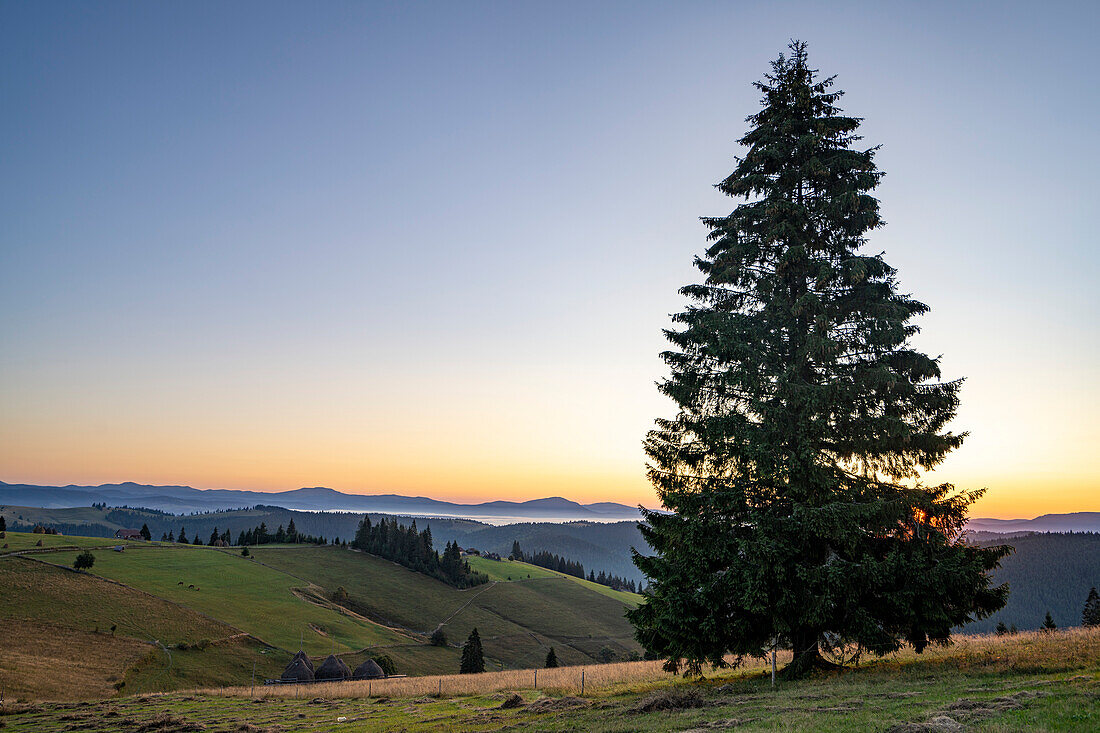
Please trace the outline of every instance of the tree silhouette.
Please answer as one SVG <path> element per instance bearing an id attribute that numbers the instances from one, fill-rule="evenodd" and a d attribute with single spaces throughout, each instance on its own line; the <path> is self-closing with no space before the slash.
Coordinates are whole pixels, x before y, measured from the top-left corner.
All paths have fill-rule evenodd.
<path id="1" fill-rule="evenodd" d="M 476 626 L 471 632 L 467 640 L 463 646 L 459 673 L 464 674 L 485 672 L 484 658 L 481 640 Z"/>
<path id="2" fill-rule="evenodd" d="M 1086 627 L 1096 626 L 1100 626 L 1100 594 L 1098 594 L 1096 587 L 1092 587 L 1088 594 L 1083 611 L 1082 618 L 1082 625 Z"/>
<path id="3" fill-rule="evenodd" d="M 742 201 L 728 216 L 707 219 L 710 247 L 695 262 L 704 280 L 680 290 L 692 302 L 666 334 L 674 349 L 661 354 L 672 374 L 659 388 L 680 408 L 674 418 L 658 420 L 645 442 L 651 480 L 668 514 L 646 510 L 642 534 L 657 554 L 634 560 L 650 581 L 646 601 L 628 614 L 644 647 L 666 659 L 666 668 L 699 675 L 703 665 L 765 655 L 777 637 L 794 652 L 784 675 L 790 679 L 831 665 L 822 654 L 825 644 L 856 644 L 875 654 L 891 653 L 907 642 L 919 652 L 930 642 L 947 643 L 953 628 L 1003 607 L 1008 586 L 992 587 L 989 573 L 1010 549 L 974 547 L 961 540 L 968 506 L 982 494 L 919 484 L 919 470 L 931 470 L 966 437 L 945 430 L 957 410 L 960 381 L 942 381 L 939 362 L 913 348 L 914 319 L 929 308 L 899 291 L 895 272 L 879 254 L 862 254 L 868 233 L 883 225 L 873 193 L 882 175 L 875 167 L 875 149 L 857 149 L 859 118 L 842 115 L 832 78 L 821 79 L 808 63 L 805 44 L 795 41 L 758 86 L 763 104 L 740 143 L 748 149 L 718 190 Z"/>

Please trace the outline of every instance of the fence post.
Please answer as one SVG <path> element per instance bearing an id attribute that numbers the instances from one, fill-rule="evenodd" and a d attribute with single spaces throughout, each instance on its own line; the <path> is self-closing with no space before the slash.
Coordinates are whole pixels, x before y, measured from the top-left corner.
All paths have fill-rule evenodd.
<path id="1" fill-rule="evenodd" d="M 538 671 L 536 668 L 534 671 L 534 689 L 537 690 L 538 688 L 537 681 L 537 677 Z"/>
<path id="2" fill-rule="evenodd" d="M 441 676 L 438 680 L 438 689 L 437 696 L 441 698 L 442 696 L 441 690 L 442 684 L 442 679 Z"/>
<path id="3" fill-rule="evenodd" d="M 368 680 L 368 699 L 372 696 L 371 692 L 372 686 L 372 682 Z"/>
<path id="4" fill-rule="evenodd" d="M 252 669 L 252 673 L 250 693 L 250 698 L 254 696 L 255 674 L 255 661 L 253 661 Z"/>
<path id="5" fill-rule="evenodd" d="M 585 671 L 582 667 L 581 682 L 581 690 L 580 694 L 582 698 L 584 696 L 585 682 Z"/>

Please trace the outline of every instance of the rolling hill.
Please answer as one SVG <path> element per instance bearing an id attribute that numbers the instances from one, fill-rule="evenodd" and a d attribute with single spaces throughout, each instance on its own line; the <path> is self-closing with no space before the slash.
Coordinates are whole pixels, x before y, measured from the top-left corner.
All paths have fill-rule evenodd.
<path id="1" fill-rule="evenodd" d="M 232 550 L 165 543 L 120 542 L 94 538 L 8 532 L 0 556 L 0 619 L 2 623 L 0 682 L 7 689 L 60 698 L 107 694 L 112 690 L 153 691 L 205 685 L 244 684 L 254 662 L 259 676 L 277 676 L 292 651 L 301 647 L 318 659 L 334 651 L 353 667 L 368 656 L 385 653 L 408 675 L 456 672 L 460 645 L 475 626 L 484 640 L 488 664 L 502 670 L 540 665 L 552 645 L 564 664 L 592 663 L 606 646 L 620 660 L 640 650 L 623 615 L 638 597 L 527 564 L 470 558 L 495 578 L 488 584 L 461 591 L 387 561 L 339 546 L 260 546 L 249 559 Z M 77 553 L 91 547 L 97 560 L 89 573 L 69 569 Z M 451 644 L 431 647 L 428 636 L 442 626 Z M 79 685 L 73 682 L 76 661 L 82 665 Z"/>

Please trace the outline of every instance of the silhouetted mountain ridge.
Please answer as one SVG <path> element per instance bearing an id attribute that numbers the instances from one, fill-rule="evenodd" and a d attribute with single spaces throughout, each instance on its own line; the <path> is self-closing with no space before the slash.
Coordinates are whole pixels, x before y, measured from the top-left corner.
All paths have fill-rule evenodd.
<path id="1" fill-rule="evenodd" d="M 0 504 L 62 508 L 98 504 L 140 506 L 180 513 L 236 508 L 259 505 L 276 506 L 294 510 L 396 513 L 409 515 L 531 519 L 588 520 L 638 519 L 638 508 L 610 502 L 602 502 L 586 505 L 561 497 L 550 497 L 524 501 L 497 500 L 473 504 L 464 504 L 417 496 L 413 497 L 394 494 L 350 494 L 326 487 L 308 487 L 280 492 L 265 492 L 225 489 L 198 489 L 186 486 L 157 486 L 127 482 L 90 486 L 43 486 L 0 482 Z"/>

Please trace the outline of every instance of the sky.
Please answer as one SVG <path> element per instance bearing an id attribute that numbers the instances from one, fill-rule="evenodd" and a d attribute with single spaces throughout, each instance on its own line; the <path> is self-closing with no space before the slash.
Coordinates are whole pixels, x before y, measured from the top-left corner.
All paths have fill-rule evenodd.
<path id="1" fill-rule="evenodd" d="M 0 481 L 87 485 L 117 481 L 273 490 L 323 485 L 350 492 L 415 494 L 460 501 L 553 497 L 656 505 L 640 443 L 655 418 L 675 413 L 653 385 L 664 376 L 662 330 L 685 303 L 677 288 L 699 279 L 690 262 L 706 245 L 700 216 L 727 214 L 736 204 L 712 187 L 729 173 L 760 94 L 752 86 L 793 37 L 808 42 L 811 62 L 846 92 L 840 106 L 865 120 L 862 131 L 886 175 L 878 191 L 887 224 L 868 245 L 898 269 L 902 288 L 930 306 L 916 345 L 941 359 L 945 378 L 966 377 L 954 430 L 971 432 L 965 444 L 924 480 L 988 490 L 971 511 L 975 516 L 1028 517 L 1050 512 L 1100 511 L 1097 209 L 1100 97 L 1094 71 L 1098 3 L 470 2 L 411 3 L 1 2 L 0 22 Z"/>

